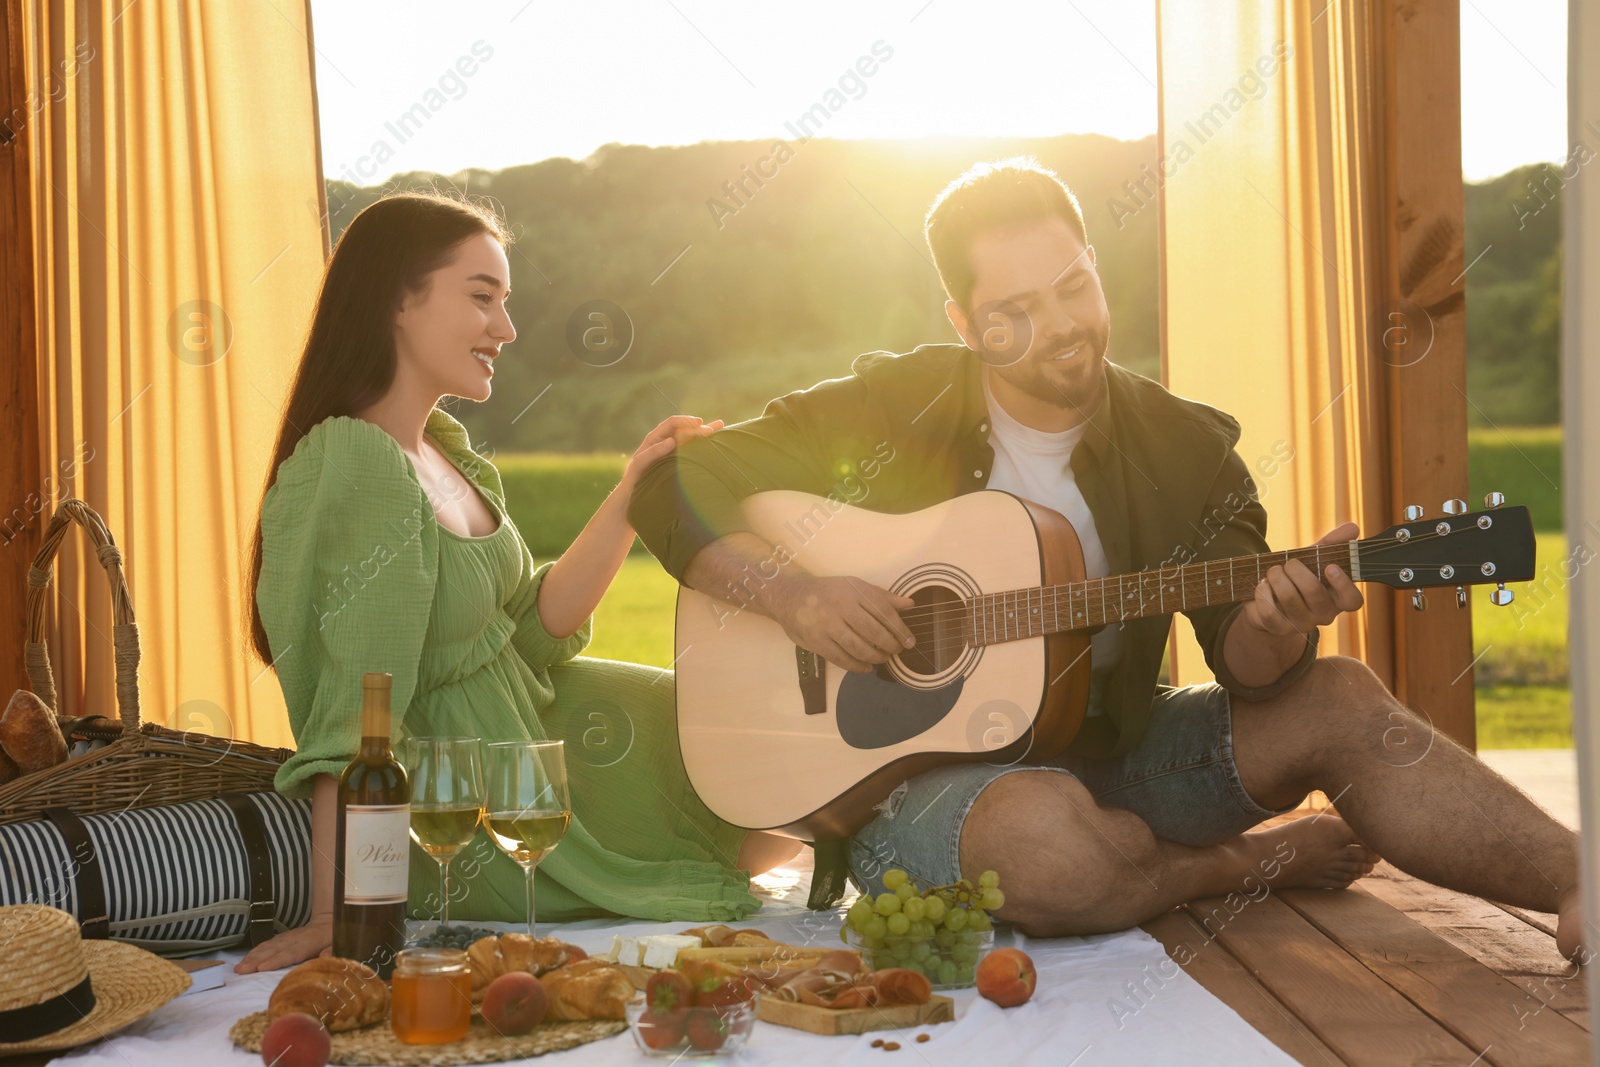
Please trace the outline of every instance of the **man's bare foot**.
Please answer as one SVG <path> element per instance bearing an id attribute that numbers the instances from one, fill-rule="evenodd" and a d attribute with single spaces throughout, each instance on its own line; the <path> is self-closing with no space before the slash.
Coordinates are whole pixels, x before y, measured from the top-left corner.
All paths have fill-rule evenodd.
<path id="1" fill-rule="evenodd" d="M 1585 928 L 1580 889 L 1575 887 L 1563 895 L 1558 906 L 1557 946 L 1563 957 L 1587 966 L 1593 956 L 1589 947 L 1590 938 Z"/>
<path id="2" fill-rule="evenodd" d="M 1301 818 L 1272 827 L 1243 834 L 1238 840 L 1254 859 L 1254 871 L 1276 888 L 1307 887 L 1342 889 L 1371 872 L 1381 856 L 1360 842 L 1352 828 L 1340 816 L 1323 814 Z"/>

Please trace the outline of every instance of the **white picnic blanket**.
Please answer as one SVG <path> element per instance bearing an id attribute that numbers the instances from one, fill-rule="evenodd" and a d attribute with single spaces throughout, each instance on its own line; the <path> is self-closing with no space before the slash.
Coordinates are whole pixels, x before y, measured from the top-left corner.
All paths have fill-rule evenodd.
<path id="1" fill-rule="evenodd" d="M 1038 966 L 1038 990 L 1027 1005 L 1004 1010 L 968 991 L 955 993 L 956 1022 L 860 1036 L 823 1037 L 760 1022 L 746 1048 L 730 1062 L 748 1067 L 797 1064 L 884 1064 L 883 1051 L 870 1045 L 876 1036 L 900 1042 L 897 1062 L 913 1067 L 946 1064 L 1034 1064 L 1067 1067 L 1180 1063 L 1232 1067 L 1291 1065 L 1295 1062 L 1175 965 L 1157 940 L 1137 929 L 1116 934 L 1041 940 L 1001 931 L 995 944 L 1022 947 Z M 225 986 L 182 996 L 109 1039 L 64 1055 L 57 1061 L 79 1067 L 251 1067 L 261 1060 L 232 1046 L 226 1034 L 236 1019 L 263 1009 L 282 972 L 239 976 L 230 969 L 244 953 L 230 952 Z M 766 903 L 746 924 L 792 944 L 836 942 L 840 915 L 808 912 L 803 906 L 810 866 L 806 861 L 759 878 L 758 893 Z M 558 926 L 540 924 L 540 935 L 556 934 L 596 954 L 608 950 L 614 934 L 674 933 L 687 925 L 590 920 Z M 540 1066 L 647 1064 L 629 1034 L 538 1058 Z M 1193 946 L 1198 951 L 1223 951 L 1213 944 Z M 914 1042 L 920 1031 L 931 1035 L 927 1043 Z"/>

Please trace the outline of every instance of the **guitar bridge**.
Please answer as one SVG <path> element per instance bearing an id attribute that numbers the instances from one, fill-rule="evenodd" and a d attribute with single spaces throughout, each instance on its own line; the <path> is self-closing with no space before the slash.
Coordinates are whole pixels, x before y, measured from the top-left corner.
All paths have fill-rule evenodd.
<path id="1" fill-rule="evenodd" d="M 827 661 L 821 656 L 798 646 L 795 648 L 798 682 L 803 698 L 805 715 L 823 714 L 826 710 L 825 665 Z"/>

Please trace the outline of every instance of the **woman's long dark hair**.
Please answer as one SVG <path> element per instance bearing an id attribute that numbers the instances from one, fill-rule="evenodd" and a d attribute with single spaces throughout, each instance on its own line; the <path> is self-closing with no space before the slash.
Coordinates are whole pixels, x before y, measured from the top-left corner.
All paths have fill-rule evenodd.
<path id="1" fill-rule="evenodd" d="M 313 426 L 332 416 L 353 416 L 384 397 L 395 377 L 394 319 L 404 293 L 420 292 L 428 274 L 446 264 L 462 242 L 482 232 L 507 245 L 510 235 L 496 213 L 484 205 L 436 193 L 402 193 L 379 199 L 358 214 L 341 235 L 326 268 L 314 314 L 280 426 L 262 498 L 275 482 L 279 467 Z M 250 643 L 265 664 L 274 661 L 255 595 L 262 564 L 262 539 L 258 509 L 246 601 L 249 613 Z"/>

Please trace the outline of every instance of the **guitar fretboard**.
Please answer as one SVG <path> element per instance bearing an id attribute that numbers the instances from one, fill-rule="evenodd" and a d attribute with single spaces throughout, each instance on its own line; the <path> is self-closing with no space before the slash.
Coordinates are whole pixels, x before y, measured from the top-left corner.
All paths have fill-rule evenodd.
<path id="1" fill-rule="evenodd" d="M 1351 574 L 1351 542 L 1194 563 L 1070 583 L 985 594 L 965 600 L 967 637 L 974 645 L 990 644 L 1088 628 L 1191 609 L 1248 600 L 1271 569 L 1297 558 L 1321 580 L 1326 567 L 1335 564 Z"/>

